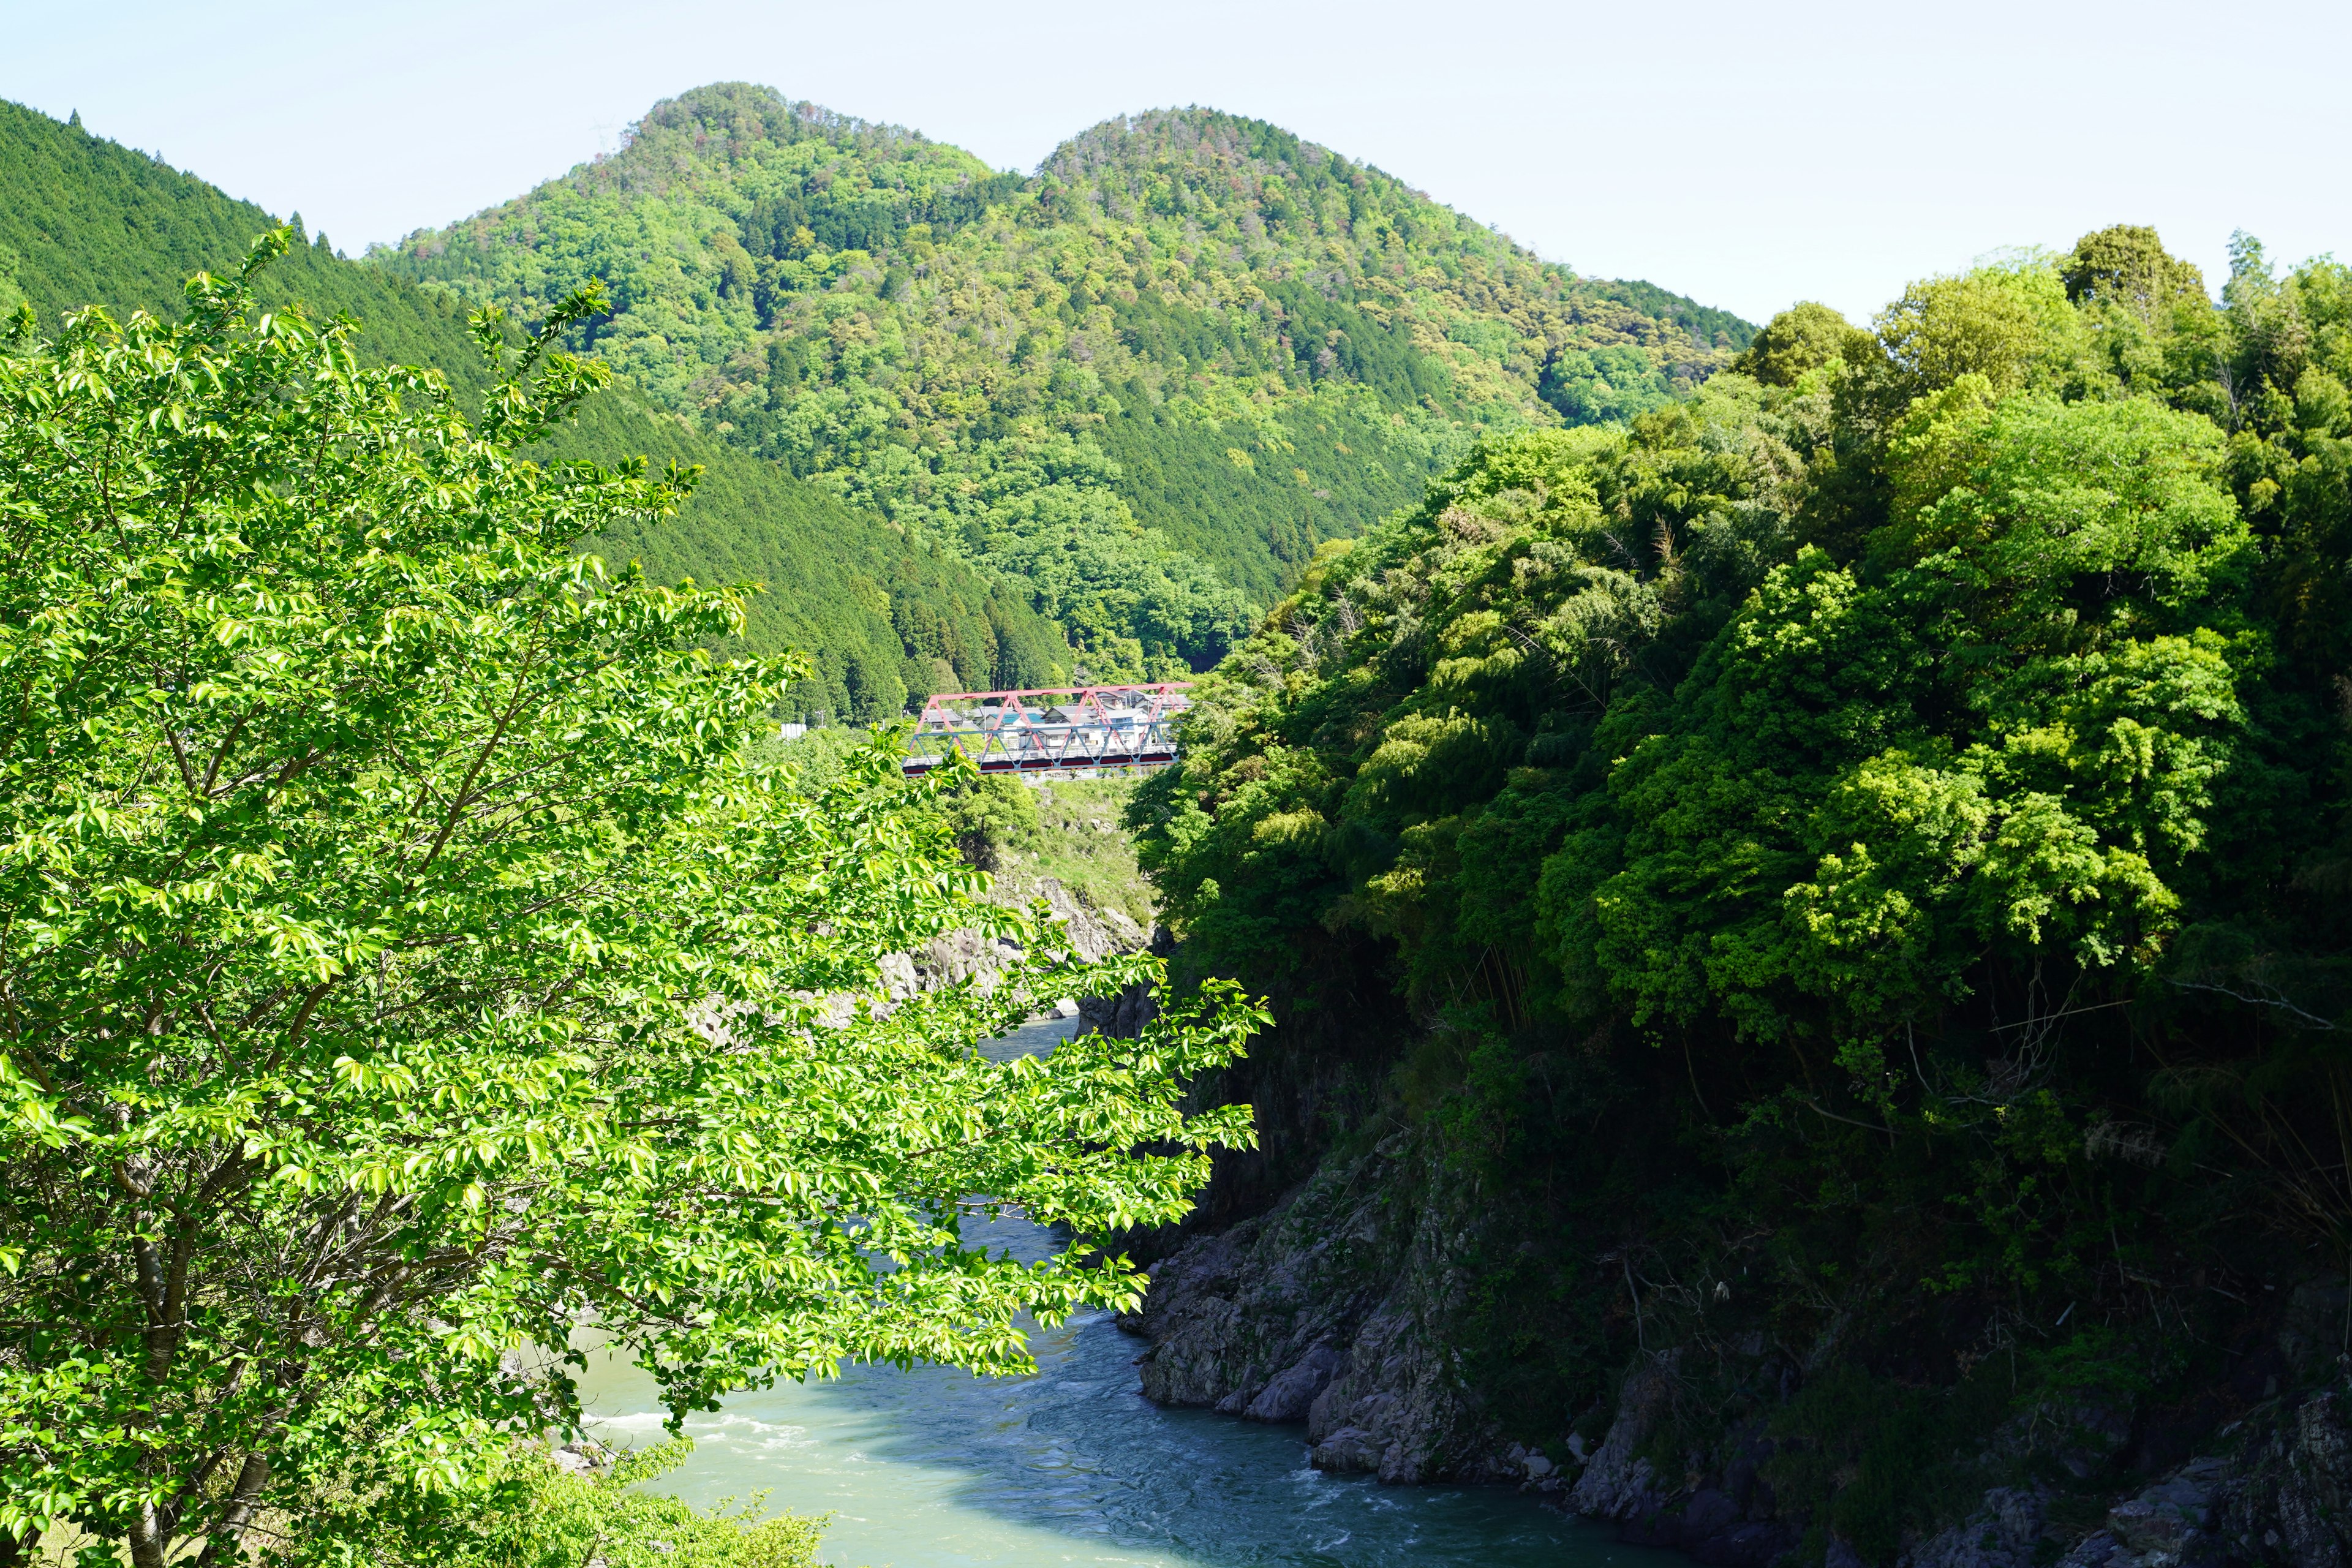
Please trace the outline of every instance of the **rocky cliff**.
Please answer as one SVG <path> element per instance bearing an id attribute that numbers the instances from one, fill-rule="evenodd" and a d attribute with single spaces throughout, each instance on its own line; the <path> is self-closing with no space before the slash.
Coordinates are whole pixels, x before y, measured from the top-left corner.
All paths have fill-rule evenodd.
<path id="1" fill-rule="evenodd" d="M 1540 1490 L 1565 1510 L 1612 1523 L 1628 1542 L 1681 1549 L 1722 1568 L 1857 1568 L 1892 1559 L 1896 1568 L 2180 1568 L 2238 1563 L 2352 1568 L 2352 1359 L 2343 1355 L 2345 1289 L 2315 1281 L 2287 1296 L 2268 1329 L 2239 1347 L 2229 1380 L 2206 1394 L 2209 1410 L 2234 1403 L 2233 1419 L 2183 1424 L 2179 1408 L 2142 1408 L 2126 1391 L 2098 1391 L 2010 1417 L 1985 1434 L 1970 1468 L 1976 1489 L 1948 1494 L 1945 1529 L 1857 1544 L 1821 1513 L 1788 1500 L 1789 1483 L 1841 1460 L 1837 1437 L 1793 1418 L 1809 1368 L 1759 1333 L 1731 1331 L 1684 1344 L 1650 1344 L 1622 1372 L 1611 1404 L 1551 1442 L 1528 1442 L 1476 1354 L 1475 1293 L 1507 1211 L 1411 1134 L 1398 1132 L 1367 1152 L 1339 1152 L 1264 1213 L 1183 1241 L 1156 1265 L 1144 1307 L 1121 1325 L 1149 1342 L 1138 1363 L 1147 1397 L 1256 1421 L 1299 1424 L 1315 1466 L 1402 1483 L 1468 1480 Z M 2198 1451 L 2182 1455 L 2183 1431 L 2195 1432 Z"/>
<path id="2" fill-rule="evenodd" d="M 1145 1394 L 1163 1404 L 1206 1406 L 1259 1422 L 1305 1422 L 1315 1464 L 1327 1469 L 1373 1472 L 1388 1482 L 1517 1479 L 1528 1474 L 1524 1457 L 1513 1459 L 1476 1392 L 1460 1374 L 1446 1342 L 1465 1275 L 1454 1264 L 1466 1228 L 1476 1225 L 1475 1194 L 1448 1186 L 1442 1170 L 1397 1168 L 1412 1157 L 1402 1141 L 1320 1173 L 1268 1213 L 1192 1242 L 1156 1266 L 1143 1311 L 1122 1324 L 1152 1342 L 1139 1362 Z M 1408 1186 L 1424 1201 L 1397 1201 Z"/>

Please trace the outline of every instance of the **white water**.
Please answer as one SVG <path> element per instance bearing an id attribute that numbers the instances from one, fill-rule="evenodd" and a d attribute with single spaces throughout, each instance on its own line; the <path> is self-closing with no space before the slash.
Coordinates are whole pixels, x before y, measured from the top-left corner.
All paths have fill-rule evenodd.
<path id="1" fill-rule="evenodd" d="M 1250 1568 L 1275 1564 L 1335 1568 L 1520 1568 L 1573 1563 L 1578 1568 L 1648 1568 L 1668 1554 L 1615 1545 L 1603 1532 L 1502 1488 L 1384 1488 L 1365 1478 L 1328 1476 L 1307 1466 L 1301 1426 L 1268 1426 L 1199 1411 L 1160 1409 L 1141 1397 L 1133 1361 L 1144 1347 L 1100 1313 L 1030 1335 L 1039 1371 L 1033 1376 L 982 1380 L 943 1368 L 850 1367 L 841 1380 L 743 1394 L 686 1424 L 698 1447 L 685 1467 L 652 1484 L 703 1505 L 766 1490 L 771 1509 L 833 1516 L 823 1560 L 847 1568 L 963 1568 L 1003 1564 L 1120 1565 L 1124 1568 Z M 652 1381 L 635 1367 L 594 1357 L 582 1388 L 592 1417 L 609 1440 L 642 1447 L 662 1437 Z M 1007 1219 L 985 1228 L 988 1244 L 1036 1258 L 1055 1245 L 1045 1229 Z M 1058 1022 L 1032 1026 L 991 1054 L 1049 1048 L 1070 1026 Z"/>

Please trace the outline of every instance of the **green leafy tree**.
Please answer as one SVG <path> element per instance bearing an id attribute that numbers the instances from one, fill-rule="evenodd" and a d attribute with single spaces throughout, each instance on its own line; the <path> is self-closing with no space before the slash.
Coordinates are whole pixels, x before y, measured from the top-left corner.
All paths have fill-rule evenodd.
<path id="1" fill-rule="evenodd" d="M 679 1499 L 639 1489 L 681 1464 L 691 1448 L 686 1440 L 673 1440 L 632 1454 L 599 1456 L 606 1461 L 589 1474 L 559 1469 L 541 1443 L 520 1441 L 485 1464 L 480 1485 L 461 1493 L 431 1493 L 400 1500 L 413 1511 L 403 1531 L 378 1533 L 376 1561 L 392 1568 L 573 1568 L 595 1561 L 613 1568 L 815 1568 L 823 1521 L 792 1515 L 766 1515 L 762 1495 L 706 1512 Z"/>
<path id="2" fill-rule="evenodd" d="M 2144 226 L 2116 225 L 2083 237 L 2061 264 L 2060 272 L 2069 300 L 2121 303 L 2144 318 L 2185 297 L 2204 298 L 2205 287 L 2200 269 L 2167 254 L 2156 229 Z"/>
<path id="3" fill-rule="evenodd" d="M 726 442 L 656 414 L 635 394 L 616 388 L 573 409 L 530 455 L 544 460 L 645 455 L 701 468 L 702 476 L 677 515 L 580 542 L 609 561 L 641 560 L 655 579 L 759 582 L 773 589 L 751 600 L 742 633 L 724 648 L 756 655 L 795 649 L 812 665 L 786 700 L 800 714 L 865 722 L 896 718 L 910 695 L 948 687 L 1033 686 L 1066 679 L 1072 655 L 1059 629 L 1035 614 L 1019 585 L 908 542 L 903 531 Z M 184 279 L 196 270 L 232 271 L 255 235 L 273 226 L 271 216 L 152 158 L 17 105 L 0 101 L 0 316 L 26 301 L 46 323 L 86 304 L 175 316 Z M 257 305 L 272 310 L 298 299 L 322 316 L 345 311 L 362 324 L 361 359 L 437 368 L 461 395 L 478 395 L 488 378 L 457 301 L 316 244 L 298 245 L 253 283 Z"/>
<path id="4" fill-rule="evenodd" d="M 608 373 L 556 347 L 563 330 L 603 305 L 593 290 L 567 297 L 468 422 L 436 374 L 359 366 L 349 325 L 253 310 L 250 279 L 289 238 L 277 231 L 234 281 L 195 278 L 180 323 L 81 311 L 47 345 L 25 313 L 0 366 L 0 1536 L 22 1544 L 68 1522 L 146 1568 L 184 1557 L 333 1562 L 441 1517 L 419 1500 L 488 1485 L 513 1433 L 577 1421 L 572 1382 L 510 1354 L 593 1321 L 655 1374 L 675 1420 L 734 1389 L 864 1358 L 1004 1370 L 1027 1364 L 1017 1315 L 1133 1303 L 1139 1277 L 1091 1242 L 1183 1212 L 1212 1143 L 1246 1141 L 1248 1112 L 1180 1113 L 1184 1081 L 1234 1056 L 1256 1015 L 1226 989 L 1176 1005 L 1139 1041 L 1076 1040 L 1046 1060 L 992 1065 L 971 1048 L 1047 999 L 1150 980 L 1148 958 L 1079 972 L 1045 930 L 977 903 L 978 882 L 875 748 L 813 799 L 789 789 L 761 733 L 797 665 L 717 660 L 704 647 L 741 629 L 743 595 L 613 572 L 571 548 L 578 538 L 677 509 L 693 476 L 517 457 Z M 958 924 L 1016 935 L 1031 958 L 986 997 L 966 986 L 886 1001 L 877 961 Z M 1072 1248 L 1034 1265 L 984 1254 L 960 1228 L 974 1200 L 1071 1226 Z M 502 323 L 485 310 L 475 330 L 495 353 Z"/>
<path id="5" fill-rule="evenodd" d="M 1867 333 L 1851 325 L 1839 311 L 1816 302 L 1803 301 L 1775 316 L 1734 362 L 1732 367 L 1768 385 L 1794 386 L 1805 374 L 1857 351 L 1861 358 L 1874 357 L 1877 347 Z"/>

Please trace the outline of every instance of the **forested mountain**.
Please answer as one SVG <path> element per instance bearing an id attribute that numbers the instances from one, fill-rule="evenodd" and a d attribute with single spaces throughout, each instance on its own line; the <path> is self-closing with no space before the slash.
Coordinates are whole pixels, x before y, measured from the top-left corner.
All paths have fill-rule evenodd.
<path id="1" fill-rule="evenodd" d="M 1139 794 L 1145 860 L 1192 963 L 1272 991 L 1282 1024 L 1225 1091 L 1258 1106 L 1267 1152 L 1227 1163 L 1212 1209 L 1245 1215 L 1322 1169 L 1283 1209 L 1156 1272 L 1150 1389 L 1235 1410 L 1326 1376 L 1310 1421 L 1318 1462 L 1399 1478 L 1522 1474 L 1712 1563 L 2024 1563 L 2125 1550 L 2295 1564 L 2340 1561 L 2347 1537 L 2300 1477 L 2342 1476 L 2352 1132 L 2352 269 L 2325 259 L 2282 275 L 2243 238 L 2219 306 L 2147 228 L 1914 286 L 1867 331 L 1812 304 L 1784 314 L 1696 395 L 1612 430 L 1535 431 L 1485 443 L 1406 515 L 1321 552 L 1263 627 L 1195 693 L 1183 760 Z M 2160 1547 L 2107 1505 L 2198 1456 L 2180 1542 Z"/>
<path id="2" fill-rule="evenodd" d="M 1067 626 L 1098 673 L 1180 670 L 1221 654 L 1325 539 L 1351 535 L 1416 495 L 1425 479 L 1479 431 L 1621 419 L 1685 392 L 1748 342 L 1752 328 L 1647 285 L 1582 280 L 1377 172 L 1260 122 L 1191 109 L 1107 122 L 1066 144 L 1031 178 L 996 173 L 961 150 L 739 84 L 721 84 L 656 106 L 620 151 L 492 210 L 373 255 L 385 270 L 532 319 L 586 277 L 604 279 L 616 303 L 589 342 L 663 406 L 1026 585 L 1037 607 Z"/>
<path id="3" fill-rule="evenodd" d="M 691 429 L 622 388 L 590 402 L 551 445 L 550 457 L 613 459 L 638 454 L 704 466 L 703 482 L 679 519 L 592 544 L 614 558 L 636 557 L 667 578 L 765 582 L 769 590 L 753 601 L 744 646 L 757 652 L 796 647 L 815 661 L 816 677 L 798 691 L 805 711 L 866 720 L 898 713 L 910 692 L 1048 681 L 1072 657 L 1059 634 L 1018 592 L 824 489 Z M 12 103 L 0 102 L 0 305 L 30 304 L 52 331 L 59 312 L 85 304 L 172 314 L 180 307 L 180 280 L 200 268 L 231 271 L 273 217 L 152 158 Z M 263 304 L 302 303 L 316 319 L 345 312 L 362 323 L 362 351 L 376 360 L 432 365 L 468 397 L 488 383 L 458 302 L 379 269 L 335 257 L 321 236 L 295 248 L 258 279 Z"/>

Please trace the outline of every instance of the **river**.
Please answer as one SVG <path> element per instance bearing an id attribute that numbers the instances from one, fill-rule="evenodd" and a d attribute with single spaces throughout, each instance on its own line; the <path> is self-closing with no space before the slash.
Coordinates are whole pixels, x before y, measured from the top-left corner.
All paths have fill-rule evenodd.
<path id="1" fill-rule="evenodd" d="M 1366 1478 L 1328 1476 L 1307 1465 L 1301 1428 L 1263 1426 L 1202 1411 L 1160 1409 L 1141 1397 L 1133 1362 L 1143 1342 L 1118 1331 L 1110 1315 L 1094 1312 L 1031 1334 L 1034 1375 L 986 1379 L 943 1368 L 849 1367 L 841 1379 L 736 1394 L 719 1412 L 688 1419 L 697 1447 L 683 1468 L 651 1484 L 704 1505 L 765 1490 L 771 1509 L 833 1516 L 822 1558 L 842 1568 L 971 1568 L 996 1564 L 1118 1565 L 1121 1568 L 1662 1568 L 1669 1554 L 1618 1545 L 1597 1527 L 1566 1518 L 1504 1488 L 1384 1488 Z M 640 1447 L 661 1438 L 651 1379 L 612 1357 L 594 1357 L 582 1388 L 593 1423 L 606 1440 Z M 1045 1228 L 1010 1218 L 985 1227 L 987 1244 L 1034 1259 L 1056 1245 Z M 1034 1025 L 992 1047 L 991 1055 L 1049 1048 L 1071 1026 L 1058 1021 Z"/>

